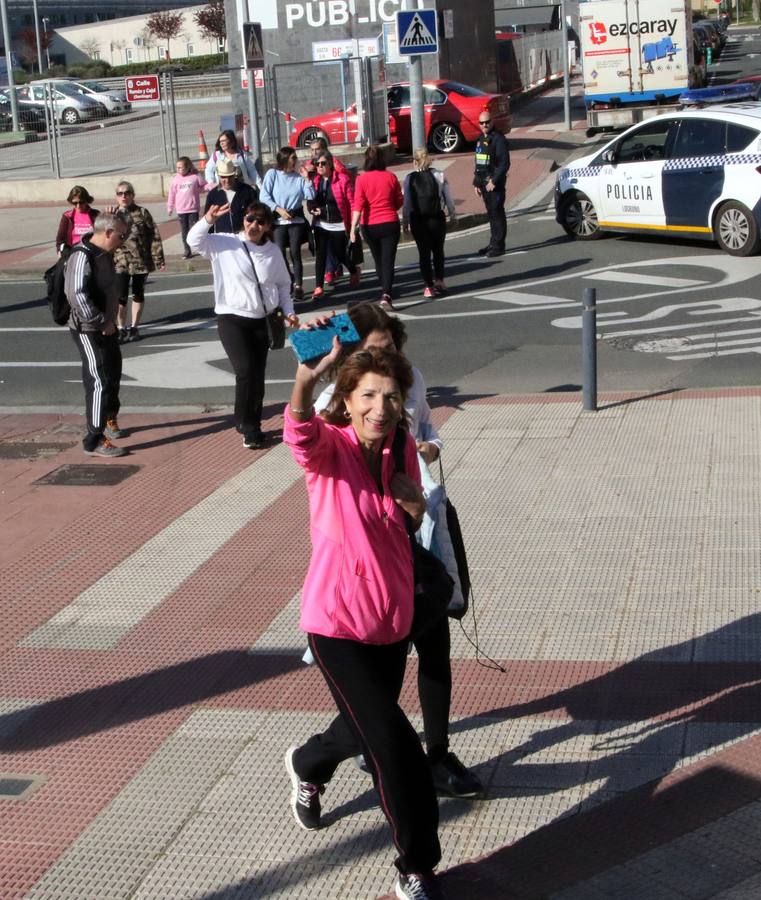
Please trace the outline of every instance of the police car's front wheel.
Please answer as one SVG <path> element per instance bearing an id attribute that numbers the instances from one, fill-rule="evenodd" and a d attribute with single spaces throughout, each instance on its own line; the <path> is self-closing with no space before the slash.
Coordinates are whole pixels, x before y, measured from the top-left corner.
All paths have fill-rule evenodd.
<path id="1" fill-rule="evenodd" d="M 719 210 L 715 220 L 714 229 L 714 235 L 717 242 L 724 251 L 732 255 L 741 256 L 750 256 L 758 253 L 761 243 L 758 226 L 752 213 L 742 203 L 731 201 L 724 204 Z"/>
<path id="2" fill-rule="evenodd" d="M 602 233 L 599 227 L 597 213 L 590 199 L 584 193 L 578 193 L 564 199 L 559 209 L 559 222 L 568 235 L 580 240 L 593 240 L 601 237 Z"/>

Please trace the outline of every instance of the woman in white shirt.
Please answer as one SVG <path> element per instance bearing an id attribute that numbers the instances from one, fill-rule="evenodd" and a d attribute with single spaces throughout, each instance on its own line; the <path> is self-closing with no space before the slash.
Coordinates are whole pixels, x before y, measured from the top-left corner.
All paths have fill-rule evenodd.
<path id="1" fill-rule="evenodd" d="M 272 241 L 273 213 L 265 204 L 257 202 L 249 205 L 244 216 L 242 231 L 237 234 L 210 234 L 209 230 L 217 218 L 228 213 L 229 205 L 210 207 L 201 220 L 192 227 L 187 237 L 189 247 L 211 261 L 219 337 L 234 370 L 236 382 L 234 415 L 237 430 L 243 434 L 243 445 L 251 450 L 264 446 L 265 436 L 261 429 L 266 364 L 269 347 L 265 316 L 280 306 L 285 314 L 288 324 L 295 327 L 298 323 L 290 294 L 291 280 L 282 254 Z"/>

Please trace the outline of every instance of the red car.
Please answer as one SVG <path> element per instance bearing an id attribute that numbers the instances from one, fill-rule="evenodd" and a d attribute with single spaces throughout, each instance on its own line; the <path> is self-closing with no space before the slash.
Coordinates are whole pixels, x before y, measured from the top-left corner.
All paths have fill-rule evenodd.
<path id="1" fill-rule="evenodd" d="M 438 80 L 423 83 L 426 134 L 430 148 L 438 153 L 450 153 L 461 149 L 465 142 L 474 142 L 480 135 L 478 121 L 480 112 L 488 108 L 495 123 L 495 129 L 507 134 L 511 128 L 511 114 L 508 94 L 491 94 L 454 81 Z M 358 133 L 356 105 L 347 108 L 346 127 L 343 111 L 338 109 L 294 122 L 290 136 L 290 145 L 303 147 L 316 137 L 323 136 L 331 143 L 356 142 Z M 387 86 L 390 138 L 400 149 L 411 150 L 410 90 L 409 83 L 398 83 Z"/>

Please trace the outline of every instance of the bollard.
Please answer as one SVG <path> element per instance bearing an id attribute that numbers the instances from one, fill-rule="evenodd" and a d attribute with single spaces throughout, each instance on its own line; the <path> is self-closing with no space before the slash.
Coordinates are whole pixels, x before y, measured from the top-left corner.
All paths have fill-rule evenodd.
<path id="1" fill-rule="evenodd" d="M 583 409 L 589 411 L 597 411 L 597 365 L 596 342 L 596 288 L 585 288 L 583 294 L 582 329 L 583 384 Z"/>

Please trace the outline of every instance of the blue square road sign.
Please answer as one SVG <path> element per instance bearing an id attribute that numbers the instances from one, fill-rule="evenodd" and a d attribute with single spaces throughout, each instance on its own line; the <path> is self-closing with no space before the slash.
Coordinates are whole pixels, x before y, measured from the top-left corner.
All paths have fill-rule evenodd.
<path id="1" fill-rule="evenodd" d="M 396 15 L 398 48 L 399 55 L 412 55 L 438 52 L 437 17 L 436 10 L 397 11 Z"/>

